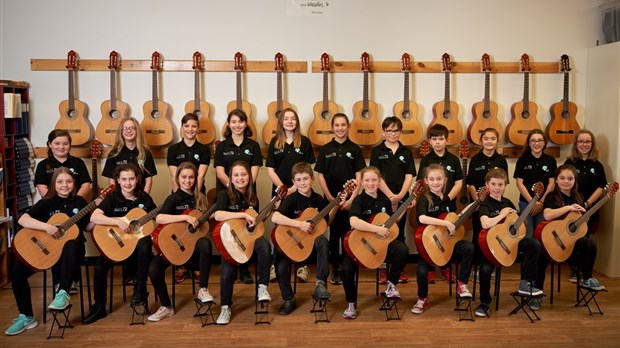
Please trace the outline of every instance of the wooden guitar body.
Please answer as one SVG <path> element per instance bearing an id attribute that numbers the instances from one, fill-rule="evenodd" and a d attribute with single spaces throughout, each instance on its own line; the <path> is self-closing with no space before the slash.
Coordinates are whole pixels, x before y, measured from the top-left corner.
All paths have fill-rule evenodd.
<path id="1" fill-rule="evenodd" d="M 378 111 L 378 105 L 373 101 L 368 100 L 367 103 L 367 109 L 365 110 L 363 101 L 357 101 L 353 107 L 353 113 L 354 117 L 349 129 L 349 136 L 353 142 L 359 145 L 364 146 L 374 145 L 380 142 L 382 138 L 381 129 L 381 125 L 377 119 Z"/>
<path id="2" fill-rule="evenodd" d="M 61 116 L 59 120 L 55 125 L 55 129 L 60 129 L 65 130 L 70 133 L 73 146 L 83 145 L 89 142 L 91 138 L 91 124 L 85 119 L 88 109 L 87 105 L 81 101 L 77 99 L 73 101 L 74 105 L 72 110 L 70 106 L 70 101 L 66 100 L 61 101 L 58 108 Z"/>
<path id="3" fill-rule="evenodd" d="M 311 254 L 316 238 L 324 234 L 327 229 L 327 222 L 322 218 L 314 227 L 314 229 L 311 233 L 307 233 L 297 228 L 281 225 L 274 228 L 271 237 L 274 245 L 288 257 L 291 261 L 298 262 L 306 260 Z M 306 208 L 296 220 L 301 221 L 310 221 L 319 212 L 314 208 Z"/>
<path id="4" fill-rule="evenodd" d="M 453 253 L 455 244 L 459 241 L 463 239 L 465 232 L 464 226 L 458 226 L 452 236 L 449 235 L 447 229 L 444 227 L 432 225 L 427 225 L 421 224 L 415 232 L 415 243 L 419 253 L 429 265 L 436 265 L 441 267 L 449 263 Z M 453 223 L 457 221 L 459 217 L 456 213 L 442 213 L 439 218 Z"/>
<path id="5" fill-rule="evenodd" d="M 514 103 L 511 107 L 512 118 L 507 127 L 507 136 L 509 141 L 514 144 L 524 146 L 528 135 L 533 129 L 541 129 L 540 125 L 536 117 L 538 110 L 537 104 L 529 100 L 528 105 L 529 113 L 524 113 L 525 106 L 522 101 Z M 527 118 L 523 117 L 527 114 Z"/>
<path id="6" fill-rule="evenodd" d="M 323 99 L 314 104 L 313 109 L 314 118 L 310 125 L 308 132 L 308 138 L 314 145 L 323 146 L 332 140 L 334 133 L 332 129 L 331 122 L 332 116 L 338 112 L 338 107 L 334 102 L 329 100 L 329 78 L 330 62 L 328 53 L 323 53 L 321 57 L 321 69 L 323 73 Z"/>
<path id="7" fill-rule="evenodd" d="M 153 242 L 155 247 L 167 261 L 176 266 L 180 266 L 188 262 L 194 252 L 197 241 L 208 234 L 209 230 L 209 224 L 205 221 L 195 229 L 189 224 L 185 222 L 179 222 L 162 225 L 153 234 Z M 198 210 L 188 209 L 184 214 L 190 215 L 199 220 L 204 214 Z"/>
<path id="8" fill-rule="evenodd" d="M 417 117 L 418 111 L 418 104 L 410 100 L 406 106 L 404 101 L 398 101 L 393 107 L 394 115 L 400 118 L 403 124 L 400 140 L 405 146 L 411 146 L 421 142 L 423 135 L 423 129 Z"/>
<path id="9" fill-rule="evenodd" d="M 256 240 L 263 236 L 265 227 L 262 221 L 257 223 L 252 230 L 248 230 L 245 219 L 232 219 L 220 223 L 213 229 L 213 240 L 216 246 L 225 260 L 234 265 L 246 263 L 251 257 L 253 253 Z M 255 217 L 258 215 L 255 210 L 249 208 L 245 213 Z"/>
<path id="10" fill-rule="evenodd" d="M 432 109 L 433 111 L 433 119 L 430 123 L 429 128 L 436 124 L 444 125 L 447 128 L 449 133 L 446 145 L 453 145 L 458 144 L 463 137 L 463 131 L 458 119 L 459 107 L 457 103 L 453 101 L 448 102 L 450 107 L 446 108 L 446 103 L 442 100 L 434 104 Z"/>
<path id="11" fill-rule="evenodd" d="M 534 237 L 542 243 L 544 249 L 551 259 L 557 262 L 564 262 L 569 258 L 573 251 L 576 241 L 586 235 L 588 228 L 586 223 L 581 224 L 574 232 L 570 231 L 570 225 L 583 215 L 578 212 L 571 212 L 558 220 L 545 220 L 538 225 L 535 230 Z"/>
<path id="12" fill-rule="evenodd" d="M 485 116 L 484 101 L 481 101 L 474 104 L 472 107 L 473 120 L 467 131 L 469 140 L 477 145 L 481 145 L 480 135 L 484 129 L 491 128 L 496 129 L 500 135 L 498 139 L 498 143 L 500 141 L 503 133 L 503 129 L 497 117 L 498 111 L 498 104 L 494 101 L 488 101 L 489 105 L 488 116 Z"/>
<path id="13" fill-rule="evenodd" d="M 485 257 L 496 266 L 503 267 L 509 267 L 513 265 L 518 254 L 518 244 L 526 235 L 526 227 L 522 223 L 515 232 L 510 230 L 519 216 L 515 213 L 510 213 L 502 223 L 496 225 L 489 229 L 485 229 L 481 230 L 478 239 L 480 247 Z"/>
<path id="14" fill-rule="evenodd" d="M 196 137 L 199 142 L 203 144 L 211 144 L 215 139 L 215 129 L 213 124 L 210 119 L 210 105 L 206 101 L 201 99 L 200 88 L 200 72 L 203 67 L 202 53 L 196 51 L 193 55 L 194 83 L 194 99 L 187 102 L 184 109 L 186 113 L 193 113 L 197 115 L 199 123 Z"/>
<path id="15" fill-rule="evenodd" d="M 376 233 L 354 229 L 350 231 L 346 234 L 343 242 L 347 254 L 360 266 L 369 269 L 376 269 L 384 262 L 387 255 L 388 245 L 397 238 L 399 231 L 398 224 L 394 224 L 389 227 L 389 233 L 387 237 L 383 238 L 379 237 Z M 391 217 L 384 213 L 378 213 L 371 218 L 369 222 L 374 225 L 382 225 Z"/>
<path id="16" fill-rule="evenodd" d="M 127 116 L 128 104 L 119 100 L 114 101 L 117 107 L 113 108 L 110 100 L 106 100 L 101 103 L 100 109 L 102 116 L 96 128 L 96 137 L 103 143 L 110 146 L 114 143 L 117 131 L 119 129 L 120 125 Z"/>
<path id="17" fill-rule="evenodd" d="M 97 247 L 105 257 L 114 262 L 120 262 L 126 260 L 134 252 L 138 242 L 142 238 L 151 235 L 155 227 L 154 221 L 150 219 L 142 225 L 138 220 L 148 214 L 147 212 L 140 208 L 134 208 L 123 217 L 115 218 L 128 224 L 132 230 L 128 233 L 124 232 L 114 225 L 96 225 L 93 234 L 93 239 Z"/>
<path id="18" fill-rule="evenodd" d="M 552 116 L 552 120 L 548 125 L 546 131 L 549 137 L 549 140 L 557 144 L 572 144 L 576 136 L 580 129 L 580 127 L 574 115 L 576 115 L 578 110 L 577 105 L 572 102 L 568 102 L 566 107 L 567 109 L 567 113 L 564 112 L 564 102 L 556 102 L 550 108 L 550 112 Z"/>

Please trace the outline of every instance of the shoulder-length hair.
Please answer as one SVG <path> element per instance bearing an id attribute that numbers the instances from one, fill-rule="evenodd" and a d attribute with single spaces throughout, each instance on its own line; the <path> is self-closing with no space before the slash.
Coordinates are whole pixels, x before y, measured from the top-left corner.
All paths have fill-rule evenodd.
<path id="1" fill-rule="evenodd" d="M 252 176 L 251 169 L 248 163 L 244 161 L 235 161 L 231 166 L 228 175 L 232 180 L 232 172 L 235 167 L 239 166 L 244 168 L 248 174 L 249 178 L 248 186 L 245 191 L 244 195 L 246 200 L 250 206 L 258 206 L 258 201 L 257 196 L 254 190 L 253 180 Z M 232 182 L 227 189 L 227 192 L 232 204 L 234 205 L 238 204 L 238 194 L 242 194 L 233 186 Z"/>
<path id="2" fill-rule="evenodd" d="M 301 144 L 301 138 L 300 123 L 299 118 L 297 113 L 294 109 L 290 108 L 285 108 L 279 113 L 277 121 L 276 139 L 275 144 L 275 148 L 280 149 L 284 148 L 286 141 L 286 133 L 284 129 L 284 115 L 288 112 L 292 112 L 295 118 L 296 122 L 296 126 L 293 132 L 293 143 L 294 147 L 299 147 Z"/>
<path id="3" fill-rule="evenodd" d="M 590 135 L 592 143 L 590 151 L 588 155 L 587 159 L 596 160 L 598 159 L 598 151 L 596 139 L 593 133 L 589 130 L 585 129 L 581 129 L 576 135 L 572 147 L 571 152 L 568 158 L 570 160 L 574 163 L 581 158 L 580 154 L 577 147 L 577 143 L 579 135 L 586 134 Z"/>
<path id="4" fill-rule="evenodd" d="M 57 179 L 60 174 L 67 174 L 74 180 L 73 188 L 69 196 L 72 197 L 76 195 L 77 193 L 76 181 L 74 176 L 72 172 L 68 168 L 64 167 L 60 167 L 55 169 L 50 181 L 46 195 L 42 198 L 48 199 L 56 197 L 58 195 L 56 190 L 55 183 Z"/>
<path id="5" fill-rule="evenodd" d="M 543 130 L 539 129 L 533 129 L 527 136 L 524 146 L 522 154 L 522 156 L 528 153 L 531 153 L 531 148 L 529 143 L 531 138 L 534 134 L 538 134 L 542 135 L 544 143 L 543 150 L 542 148 L 543 153 L 546 148 L 547 144 L 547 138 Z"/>
<path id="6" fill-rule="evenodd" d="M 229 138 L 231 136 L 232 132 L 229 125 L 232 116 L 237 116 L 241 121 L 246 123 L 246 126 L 244 130 L 244 135 L 246 138 L 250 138 L 253 134 L 252 130 L 248 125 L 248 123 L 249 119 L 247 115 L 243 110 L 239 109 L 234 109 L 232 110 L 231 110 L 227 117 L 227 126 L 223 134 L 224 139 L 225 138 Z"/>
<path id="7" fill-rule="evenodd" d="M 117 156 L 125 145 L 125 141 L 123 137 L 123 129 L 124 125 L 127 121 L 131 121 L 136 128 L 136 140 L 135 140 L 137 151 L 138 149 L 138 155 L 136 159 L 139 166 L 142 171 L 152 174 L 153 173 L 148 172 L 144 166 L 146 155 L 147 146 L 146 146 L 141 129 L 140 124 L 136 118 L 132 117 L 128 117 L 123 119 L 118 128 L 116 134 L 114 143 L 111 148 L 107 158 Z"/>
<path id="8" fill-rule="evenodd" d="M 195 180 L 194 184 L 192 188 L 192 192 L 195 198 L 195 208 L 202 211 L 206 209 L 208 204 L 206 198 L 198 188 L 197 182 L 198 178 L 198 171 L 196 167 L 193 163 L 189 162 L 182 162 L 177 168 L 175 176 L 175 181 L 178 187 L 180 187 L 179 177 L 181 172 L 184 170 L 192 170 L 194 174 Z"/>
<path id="9" fill-rule="evenodd" d="M 53 129 L 48 135 L 47 145 L 48 147 L 47 154 L 47 158 L 48 160 L 46 164 L 46 171 L 50 171 L 52 169 L 51 166 L 51 162 L 53 157 L 53 153 L 51 148 L 50 146 L 53 141 L 54 140 L 59 137 L 67 137 L 69 141 L 70 149 L 72 140 L 70 134 L 67 130 L 61 129 Z"/>
<path id="10" fill-rule="evenodd" d="M 571 171 L 575 179 L 573 187 L 571 189 L 570 196 L 574 199 L 575 203 L 583 206 L 583 199 L 582 195 L 578 192 L 577 170 L 573 165 L 569 164 L 561 164 L 556 170 L 555 174 L 555 178 L 556 182 L 558 177 L 562 171 L 568 170 Z M 561 207 L 565 205 L 562 199 L 562 194 L 558 184 L 556 183 L 553 190 L 555 201 L 556 199 L 556 206 Z"/>

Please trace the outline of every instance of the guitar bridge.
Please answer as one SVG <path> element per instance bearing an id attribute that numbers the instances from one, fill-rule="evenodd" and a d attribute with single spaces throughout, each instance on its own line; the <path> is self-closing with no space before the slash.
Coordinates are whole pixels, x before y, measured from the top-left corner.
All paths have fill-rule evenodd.
<path id="1" fill-rule="evenodd" d="M 33 236 L 32 238 L 31 236 L 31 240 L 45 255 L 49 255 L 50 253 L 48 249 L 45 246 L 40 240 Z"/>
<path id="2" fill-rule="evenodd" d="M 125 246 L 124 245 L 123 241 L 116 231 L 114 229 L 110 228 L 109 227 L 108 232 L 110 235 L 116 242 L 121 248 Z"/>
<path id="3" fill-rule="evenodd" d="M 373 134 L 374 132 L 374 130 L 372 129 L 359 129 L 358 128 L 357 133 L 362 134 Z"/>
<path id="4" fill-rule="evenodd" d="M 552 234 L 554 237 L 554 238 L 562 250 L 566 250 L 566 246 L 565 245 L 562 241 L 560 237 L 554 229 L 552 232 Z"/>
<path id="5" fill-rule="evenodd" d="M 303 250 L 304 248 L 304 246 L 298 238 L 293 234 L 291 230 L 287 230 L 287 232 L 288 236 L 292 239 L 299 248 Z"/>
<path id="6" fill-rule="evenodd" d="M 361 241 L 366 248 L 374 255 L 378 254 L 377 253 L 376 249 L 371 245 L 369 241 L 362 237 Z"/>
<path id="7" fill-rule="evenodd" d="M 509 255 L 511 254 L 511 251 L 503 241 L 498 234 L 497 234 L 495 238 L 503 250 Z"/>
<path id="8" fill-rule="evenodd" d="M 145 131 L 147 132 L 145 133 L 150 134 L 164 134 L 167 132 L 164 130 L 158 129 L 160 130 L 154 129 L 150 129 Z"/>
<path id="9" fill-rule="evenodd" d="M 316 134 L 321 135 L 327 135 L 334 134 L 334 131 L 330 130 L 318 130 L 317 129 Z"/>
<path id="10" fill-rule="evenodd" d="M 235 231 L 231 229 L 231 234 L 233 237 L 238 246 L 242 249 L 241 250 L 245 252 L 246 251 L 246 247 L 245 246 Z"/>
<path id="11" fill-rule="evenodd" d="M 171 237 L 174 242 L 178 245 L 179 249 L 183 252 L 185 251 L 185 247 L 181 240 L 174 234 L 173 233 Z"/>
<path id="12" fill-rule="evenodd" d="M 559 134 L 573 134 L 574 132 L 574 130 L 556 130 L 556 133 Z"/>
<path id="13" fill-rule="evenodd" d="M 435 243 L 442 253 L 445 253 L 446 250 L 441 241 L 435 233 L 433 236 L 433 239 Z"/>

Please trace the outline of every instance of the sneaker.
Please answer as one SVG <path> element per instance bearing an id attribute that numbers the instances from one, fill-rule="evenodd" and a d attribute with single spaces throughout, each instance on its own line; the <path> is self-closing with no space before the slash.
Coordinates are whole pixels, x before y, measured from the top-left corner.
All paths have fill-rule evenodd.
<path id="1" fill-rule="evenodd" d="M 457 292 L 458 295 L 462 298 L 472 298 L 472 295 L 469 290 L 467 284 L 460 281 L 458 281 Z"/>
<path id="2" fill-rule="evenodd" d="M 328 299 L 330 298 L 330 294 L 327 289 L 326 287 L 326 283 L 325 282 L 321 280 L 317 280 L 314 293 L 316 298 L 319 299 Z"/>
<path id="3" fill-rule="evenodd" d="M 476 308 L 475 313 L 475 315 L 478 317 L 489 317 L 490 310 L 491 310 L 488 304 L 482 303 Z"/>
<path id="4" fill-rule="evenodd" d="M 427 280 L 429 284 L 433 284 L 435 283 L 435 279 L 434 272 L 429 270 L 428 274 L 427 275 Z"/>
<path id="5" fill-rule="evenodd" d="M 543 291 L 535 287 L 532 282 L 530 282 L 526 280 L 521 280 L 519 284 L 519 287 L 518 292 L 521 294 L 533 296 L 538 296 L 543 294 Z"/>
<path id="6" fill-rule="evenodd" d="M 343 318 L 348 319 L 355 319 L 357 315 L 356 310 L 356 304 L 353 302 L 349 302 L 348 301 L 347 306 L 342 316 Z"/>
<path id="7" fill-rule="evenodd" d="M 203 303 L 212 302 L 214 301 L 214 297 L 210 294 L 208 289 L 206 288 L 200 288 L 197 296 L 199 300 Z"/>
<path id="8" fill-rule="evenodd" d="M 271 301 L 271 299 L 270 294 L 269 294 L 267 289 L 267 285 L 261 284 L 259 284 L 258 287 L 258 301 Z"/>
<path id="9" fill-rule="evenodd" d="M 11 336 L 19 334 L 27 330 L 32 329 L 38 326 L 38 323 L 34 317 L 28 317 L 24 314 L 20 314 L 17 318 L 13 320 L 13 322 L 11 326 L 5 330 L 5 334 Z"/>
<path id="10" fill-rule="evenodd" d="M 569 282 L 573 283 L 577 283 L 579 274 L 579 270 L 575 267 L 572 267 L 571 265 L 570 270 Z"/>
<path id="11" fill-rule="evenodd" d="M 230 323 L 231 315 L 231 310 L 229 306 L 227 305 L 222 305 L 221 307 L 221 311 L 216 321 L 217 326 L 218 325 L 226 325 Z"/>
<path id="12" fill-rule="evenodd" d="M 542 298 L 533 298 L 529 303 L 529 308 L 534 311 L 535 311 L 539 310 L 542 304 Z"/>
<path id="13" fill-rule="evenodd" d="M 400 298 L 400 294 L 397 288 L 394 284 L 389 281 L 387 281 L 387 287 L 385 293 L 387 298 Z"/>
<path id="14" fill-rule="evenodd" d="M 275 270 L 275 265 L 272 264 L 270 268 L 269 279 L 270 282 L 272 282 L 276 281 L 277 277 Z"/>
<path id="15" fill-rule="evenodd" d="M 337 285 L 342 283 L 341 277 L 339 269 L 334 269 L 332 272 L 330 280 L 330 283 L 333 284 Z"/>
<path id="16" fill-rule="evenodd" d="M 68 293 L 64 290 L 61 289 L 56 295 L 53 301 L 49 304 L 48 309 L 60 310 L 64 310 L 69 304 L 70 297 Z"/>
<path id="17" fill-rule="evenodd" d="M 593 278 L 589 278 L 585 280 L 584 280 L 582 284 L 582 287 L 597 291 L 599 291 L 605 289 L 605 288 L 597 279 Z"/>
<path id="18" fill-rule="evenodd" d="M 160 306 L 157 312 L 147 318 L 149 319 L 147 320 L 155 322 L 165 319 L 174 315 L 175 313 L 173 307 L 169 308 L 164 306 Z"/>
<path id="19" fill-rule="evenodd" d="M 79 287 L 77 282 L 76 281 L 72 281 L 72 283 L 70 287 L 69 294 L 71 295 L 75 295 L 79 293 Z"/>
<path id="20" fill-rule="evenodd" d="M 399 277 L 399 281 L 398 282 L 402 284 L 408 283 L 408 278 L 407 274 L 405 270 L 403 270 L 400 275 Z"/>
<path id="21" fill-rule="evenodd" d="M 422 298 L 418 298 L 418 300 L 411 310 L 412 313 L 417 314 L 422 314 L 427 307 L 429 307 L 429 303 L 427 298 L 421 299 Z"/>
<path id="22" fill-rule="evenodd" d="M 447 267 L 440 268 L 440 274 L 443 280 L 448 283 L 452 284 L 456 282 L 456 278 L 455 274 L 452 274 L 450 277 L 451 270 L 451 266 L 445 266 Z"/>
<path id="23" fill-rule="evenodd" d="M 200 283 L 200 271 L 193 271 L 193 274 L 194 282 L 199 283 Z"/>
<path id="24" fill-rule="evenodd" d="M 241 282 L 245 284 L 253 284 L 254 282 L 254 281 L 248 269 L 243 269 L 245 270 L 241 270 L 240 273 L 239 277 Z"/>
<path id="25" fill-rule="evenodd" d="M 281 306 L 278 311 L 278 314 L 283 315 L 289 315 L 296 307 L 296 302 L 294 298 L 290 300 L 285 300 Z"/>
<path id="26" fill-rule="evenodd" d="M 381 284 L 386 284 L 387 282 L 387 271 L 386 267 L 382 267 L 378 268 L 378 283 Z"/>
<path id="27" fill-rule="evenodd" d="M 306 283 L 308 280 L 310 271 L 309 270 L 308 266 L 303 266 L 299 268 L 298 269 L 296 273 L 297 278 L 303 283 Z"/>
<path id="28" fill-rule="evenodd" d="M 189 278 L 189 273 L 185 268 L 179 267 L 181 268 L 177 268 L 174 278 L 176 283 L 182 283 L 185 279 Z"/>

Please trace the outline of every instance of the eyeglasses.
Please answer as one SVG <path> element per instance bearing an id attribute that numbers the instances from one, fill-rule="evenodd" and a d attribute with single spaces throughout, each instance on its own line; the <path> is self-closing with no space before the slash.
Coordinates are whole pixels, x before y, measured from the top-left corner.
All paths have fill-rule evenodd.
<path id="1" fill-rule="evenodd" d="M 391 135 L 395 135 L 401 133 L 401 130 L 384 130 L 385 133 Z"/>
<path id="2" fill-rule="evenodd" d="M 531 143 L 543 143 L 546 141 L 543 139 L 532 139 L 528 141 Z"/>
<path id="3" fill-rule="evenodd" d="M 578 144 L 592 144 L 592 141 L 588 140 L 584 140 L 586 141 L 577 141 Z"/>
<path id="4" fill-rule="evenodd" d="M 126 131 L 134 131 L 138 128 L 135 126 L 125 126 L 121 128 L 123 129 L 121 130 Z"/>

